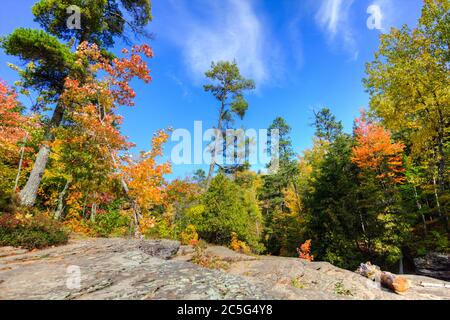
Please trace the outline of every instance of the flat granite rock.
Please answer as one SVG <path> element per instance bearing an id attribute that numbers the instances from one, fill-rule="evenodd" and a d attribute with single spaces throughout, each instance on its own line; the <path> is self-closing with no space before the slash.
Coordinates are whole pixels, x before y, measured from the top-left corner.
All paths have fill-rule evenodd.
<path id="1" fill-rule="evenodd" d="M 190 262 L 193 252 L 187 247 L 180 247 L 179 242 L 164 240 L 136 240 L 111 238 L 109 239 L 83 239 L 71 240 L 67 245 L 33 252 L 10 248 L 0 251 L 4 253 L 0 260 L 0 299 L 193 299 L 320 299 L 450 299 L 450 289 L 437 287 L 429 288 L 419 287 L 419 283 L 425 280 L 437 284 L 446 284 L 444 282 L 424 277 L 410 278 L 413 286 L 406 295 L 400 296 L 381 289 L 355 273 L 337 268 L 327 263 L 310 263 L 296 259 L 274 257 L 241 255 L 222 247 L 211 247 L 206 250 L 208 255 L 216 259 L 226 261 L 228 268 L 224 270 L 205 269 Z"/>
<path id="2" fill-rule="evenodd" d="M 145 253 L 151 256 L 156 257 L 163 259 L 168 259 L 175 255 L 178 251 L 180 247 L 180 242 L 176 241 L 168 240 L 162 239 L 164 240 L 144 240 L 139 243 L 139 249 Z"/>
<path id="3" fill-rule="evenodd" d="M 192 263 L 166 260 L 176 244 L 163 241 L 140 241 L 120 239 L 91 239 L 87 240 L 74 241 L 65 246 L 0 258 L 0 299 L 196 299 L 283 299 L 282 295 L 270 291 L 267 285 L 250 283 L 238 276 L 231 275 L 215 270 L 204 269 Z M 78 270 L 80 276 L 79 287 L 74 287 L 73 270 Z M 161 248 L 166 244 L 170 246 L 165 249 Z M 156 249 L 149 249 L 154 244 Z"/>

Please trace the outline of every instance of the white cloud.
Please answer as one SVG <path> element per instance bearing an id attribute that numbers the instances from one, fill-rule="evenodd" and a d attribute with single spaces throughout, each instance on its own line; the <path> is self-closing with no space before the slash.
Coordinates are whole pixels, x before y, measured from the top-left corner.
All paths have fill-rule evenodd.
<path id="1" fill-rule="evenodd" d="M 338 28 L 343 21 L 345 17 L 345 8 L 342 8 L 343 0 L 325 0 L 320 7 L 316 15 L 316 21 L 329 32 L 331 37 L 334 37 L 338 31 Z"/>
<path id="2" fill-rule="evenodd" d="M 271 31 L 253 5 L 254 1 L 230 0 L 213 1 L 185 0 L 168 1 L 171 11 L 167 16 L 170 21 L 164 28 L 169 33 L 169 37 L 180 49 L 189 72 L 193 75 L 195 80 L 200 81 L 210 66 L 212 61 L 236 59 L 244 76 L 254 79 L 257 85 L 265 84 L 281 74 L 281 65 L 276 42 L 271 35 Z"/>
<path id="3" fill-rule="evenodd" d="M 326 32 L 328 40 L 333 43 L 340 42 L 346 51 L 352 54 L 352 59 L 357 59 L 358 55 L 358 52 L 356 44 L 349 19 L 350 9 L 354 1 L 355 0 L 323 0 L 315 16 L 316 23 Z"/>

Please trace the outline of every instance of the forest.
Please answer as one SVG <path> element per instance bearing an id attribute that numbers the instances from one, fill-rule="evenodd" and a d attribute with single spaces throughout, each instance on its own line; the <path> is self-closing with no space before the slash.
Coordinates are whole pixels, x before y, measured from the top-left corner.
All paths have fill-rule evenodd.
<path id="1" fill-rule="evenodd" d="M 250 165 L 220 166 L 212 159 L 208 172 L 201 169 L 182 179 L 167 179 L 174 165 L 163 159 L 165 146 L 171 135 L 170 127 L 154 132 L 141 132 L 151 139 L 151 145 L 137 157 L 129 156 L 134 144 L 121 131 L 122 118 L 118 108 L 148 108 L 135 105 L 136 93 L 132 86 L 139 81 L 152 85 L 152 76 L 148 63 L 155 53 L 149 44 L 138 44 L 129 36 L 130 32 L 151 44 L 151 35 L 145 30 L 153 18 L 151 0 L 102 0 L 85 7 L 82 0 L 39 0 L 32 7 L 34 19 L 42 29 L 20 28 L 0 38 L 0 47 L 7 55 L 19 58 L 22 65 L 11 65 L 20 80 L 14 83 L 0 82 L 0 245 L 39 248 L 65 243 L 73 233 L 91 237 L 132 237 L 154 239 L 174 239 L 193 246 L 206 242 L 226 246 L 241 252 L 302 258 L 317 261 L 327 261 L 339 267 L 354 271 L 360 263 L 369 261 L 393 272 L 411 270 L 413 258 L 423 256 L 430 252 L 450 253 L 449 221 L 450 209 L 450 0 L 424 0 L 422 14 L 415 28 L 405 25 L 380 35 L 378 50 L 367 64 L 363 84 L 370 97 L 370 103 L 354 121 L 352 133 L 346 133 L 342 122 L 326 107 L 314 111 L 312 148 L 296 151 L 291 140 L 292 123 L 278 116 L 267 129 L 279 129 L 279 169 L 275 172 L 254 171 Z M 204 94 L 214 97 L 217 108 L 217 129 L 223 132 L 234 127 L 234 119 L 244 119 L 248 109 L 253 107 L 246 98 L 255 88 L 255 82 L 243 76 L 236 61 L 211 61 L 211 69 L 205 71 Z M 79 5 L 84 26 L 80 29 L 68 29 L 66 7 Z M 116 56 L 111 50 L 119 39 L 131 45 Z M 35 97 L 31 106 L 25 106 L 18 97 Z"/>

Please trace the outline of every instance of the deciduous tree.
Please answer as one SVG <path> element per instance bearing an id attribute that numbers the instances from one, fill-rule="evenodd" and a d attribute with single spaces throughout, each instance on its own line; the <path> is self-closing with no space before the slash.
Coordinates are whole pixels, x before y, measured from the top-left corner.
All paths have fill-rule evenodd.
<path id="1" fill-rule="evenodd" d="M 62 124 L 66 111 L 59 99 L 64 90 L 65 80 L 68 77 L 84 82 L 86 65 L 76 63 L 77 56 L 70 50 L 70 43 L 66 45 L 62 44 L 56 37 L 63 40 L 76 39 L 78 45 L 85 41 L 95 43 L 103 49 L 110 47 L 114 44 L 114 37 L 123 36 L 127 24 L 137 34 L 144 32 L 144 27 L 151 19 L 151 6 L 149 0 L 130 0 L 112 1 L 96 0 L 86 6 L 86 1 L 66 1 L 42 0 L 34 5 L 33 12 L 36 20 L 44 30 L 38 30 L 19 28 L 2 40 L 2 46 L 7 54 L 18 56 L 22 60 L 28 63 L 26 69 L 20 72 L 22 79 L 22 86 L 28 89 L 35 89 L 39 94 L 38 104 L 34 107 L 41 110 L 53 109 L 52 115 L 47 123 L 46 133 L 32 170 L 26 184 L 20 194 L 21 204 L 29 206 L 34 204 L 39 186 L 49 157 L 51 143 L 55 138 L 52 130 Z M 66 24 L 68 19 L 67 8 L 75 4 L 81 8 L 82 28 L 68 29 Z M 125 12 L 129 13 L 131 20 L 127 22 Z M 107 54 L 105 49 L 103 55 Z"/>
<path id="2" fill-rule="evenodd" d="M 355 132 L 357 145 L 353 149 L 353 155 L 351 159 L 358 167 L 364 170 L 372 170 L 376 172 L 378 178 L 382 180 L 386 183 L 400 183 L 405 181 L 402 158 L 405 147 L 404 143 L 393 142 L 390 132 L 380 125 L 369 121 L 363 113 L 362 117 L 355 120 L 356 124 Z"/>
<path id="3" fill-rule="evenodd" d="M 422 166 L 423 162 L 429 163 L 430 167 L 426 172 L 428 184 L 434 189 L 434 207 L 448 231 L 448 195 L 449 177 L 448 162 L 450 115 L 450 57 L 449 53 L 450 35 L 449 27 L 450 23 L 450 0 L 425 0 L 422 15 L 416 28 L 411 29 L 406 25 L 399 29 L 394 28 L 388 33 L 381 36 L 381 44 L 373 62 L 366 65 L 367 77 L 364 82 L 371 97 L 370 107 L 374 114 L 382 120 L 383 124 L 395 134 L 400 135 L 407 145 L 409 155 L 414 161 L 416 166 Z"/>

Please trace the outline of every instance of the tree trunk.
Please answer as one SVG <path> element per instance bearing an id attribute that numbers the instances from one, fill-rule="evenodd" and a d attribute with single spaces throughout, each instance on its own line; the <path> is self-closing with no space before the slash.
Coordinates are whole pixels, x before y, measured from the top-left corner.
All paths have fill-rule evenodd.
<path id="1" fill-rule="evenodd" d="M 299 214 L 300 216 L 301 210 L 301 201 L 299 193 L 297 186 L 298 185 L 294 182 L 296 181 L 292 181 L 292 183 L 294 190 L 297 202 L 297 206 Z"/>
<path id="2" fill-rule="evenodd" d="M 444 115 L 442 114 L 442 110 L 438 107 L 439 120 L 438 137 L 437 136 L 439 158 L 438 167 L 438 176 L 439 194 L 442 195 L 445 191 L 445 177 L 446 157 L 444 147 L 445 135 L 446 123 Z M 449 233 L 448 215 L 446 214 L 441 217 L 444 224 L 445 230 Z M 440 208 L 439 207 L 440 215 L 441 213 Z"/>
<path id="3" fill-rule="evenodd" d="M 215 168 L 216 162 L 215 164 L 215 159 L 213 158 L 212 157 L 211 161 L 208 174 L 207 179 L 207 186 L 208 188 L 210 184 L 212 179 L 212 174 Z M 212 151 L 212 153 L 216 152 L 214 151 L 216 150 Z"/>
<path id="4" fill-rule="evenodd" d="M 35 202 L 42 177 L 44 173 L 50 152 L 50 147 L 43 145 L 40 149 L 36 157 L 31 174 L 30 175 L 25 186 L 19 194 L 20 204 L 26 206 L 33 206 Z"/>
<path id="5" fill-rule="evenodd" d="M 403 258 L 403 254 L 402 253 L 399 261 L 399 270 L 398 274 L 404 274 Z"/>
<path id="6" fill-rule="evenodd" d="M 88 197 L 89 191 L 89 189 L 88 189 L 84 197 L 83 207 L 82 212 L 82 217 L 85 218 L 86 218 L 86 210 Z"/>
<path id="7" fill-rule="evenodd" d="M 20 204 L 26 206 L 33 206 L 36 200 L 37 194 L 41 181 L 43 175 L 46 167 L 49 155 L 51 150 L 49 144 L 54 140 L 54 136 L 52 130 L 60 125 L 62 121 L 63 117 L 64 109 L 62 105 L 58 104 L 55 109 L 51 120 L 49 125 L 46 130 L 44 141 L 36 157 L 31 174 L 29 176 L 26 184 L 22 190 L 19 195 Z"/>
<path id="8" fill-rule="evenodd" d="M 445 173 L 446 161 L 446 157 L 444 148 L 445 130 L 445 122 L 444 117 L 441 110 L 438 107 L 439 121 L 439 126 L 437 139 L 438 145 L 439 160 L 438 163 L 438 178 L 439 190 L 441 193 L 445 191 L 445 179 L 444 177 Z"/>
<path id="9" fill-rule="evenodd" d="M 209 170 L 207 178 L 207 182 L 206 184 L 208 189 L 209 187 L 212 179 L 212 175 L 214 171 L 214 169 L 216 165 L 216 160 L 215 156 L 216 152 L 215 145 L 213 149 L 211 152 L 211 161 Z M 222 101 L 221 103 L 221 107 L 218 121 L 217 130 L 221 131 L 222 129 L 222 121 L 224 113 L 225 107 L 225 101 Z"/>
<path id="10" fill-rule="evenodd" d="M 96 218 L 97 210 L 97 204 L 95 201 L 92 205 L 91 210 L 90 221 L 94 223 Z"/>
<path id="11" fill-rule="evenodd" d="M 137 238 L 141 238 L 141 234 L 139 228 L 139 222 L 142 217 L 139 207 L 135 200 L 129 195 L 129 188 L 124 178 L 121 175 L 120 179 L 121 183 L 126 195 L 131 203 L 133 211 L 133 215 L 135 226 L 135 235 L 133 235 Z M 112 152 L 110 152 L 110 154 L 112 158 L 114 167 L 118 168 L 117 167 L 117 162 Z"/>
<path id="12" fill-rule="evenodd" d="M 361 213 L 359 214 L 361 225 L 361 226 L 364 236 L 366 233 L 363 217 Z"/>
<path id="13" fill-rule="evenodd" d="M 419 199 L 416 186 L 414 184 L 413 186 L 414 190 L 414 194 L 416 202 L 417 207 L 421 215 L 422 221 L 423 222 L 424 234 L 426 237 L 427 233 L 427 227 L 425 217 L 422 211 L 422 206 L 419 200 Z"/>
<path id="14" fill-rule="evenodd" d="M 93 194 L 93 198 L 94 202 L 92 203 L 90 216 L 90 220 L 91 222 L 95 222 L 96 218 L 97 210 L 97 201 L 96 203 L 97 197 L 97 192 L 94 192 Z"/>
<path id="15" fill-rule="evenodd" d="M 60 220 L 62 216 L 64 209 L 64 198 L 67 191 L 69 187 L 71 181 L 72 180 L 68 179 L 62 191 L 59 195 L 58 199 L 58 203 L 56 211 L 54 213 L 54 217 L 56 220 Z"/>
<path id="16" fill-rule="evenodd" d="M 28 131 L 24 139 L 23 146 L 21 147 L 19 164 L 18 166 L 18 170 L 15 181 L 13 192 L 14 194 L 17 190 L 18 184 L 22 167 L 23 160 L 25 149 L 25 145 L 27 141 L 28 137 Z"/>
<path id="17" fill-rule="evenodd" d="M 438 210 L 439 217 L 442 217 L 442 213 L 440 203 L 438 191 L 438 187 L 437 184 L 436 179 L 437 178 L 433 177 L 433 182 L 434 192 L 436 203 Z"/>

